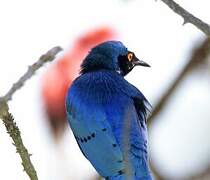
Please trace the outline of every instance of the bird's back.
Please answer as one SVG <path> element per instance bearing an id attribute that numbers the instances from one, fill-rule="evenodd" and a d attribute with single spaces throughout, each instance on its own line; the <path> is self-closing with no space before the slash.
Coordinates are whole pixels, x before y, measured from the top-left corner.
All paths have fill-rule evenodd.
<path id="1" fill-rule="evenodd" d="M 74 81 L 68 93 L 67 100 L 67 111 L 69 122 L 79 146 L 83 153 L 101 175 L 109 180 L 123 180 L 127 178 L 134 180 L 147 180 L 151 179 L 147 159 L 147 143 L 145 119 L 145 114 L 147 109 L 146 104 L 147 101 L 140 91 L 130 84 L 121 76 L 116 72 L 105 70 L 100 71 L 96 71 L 84 74 Z"/>

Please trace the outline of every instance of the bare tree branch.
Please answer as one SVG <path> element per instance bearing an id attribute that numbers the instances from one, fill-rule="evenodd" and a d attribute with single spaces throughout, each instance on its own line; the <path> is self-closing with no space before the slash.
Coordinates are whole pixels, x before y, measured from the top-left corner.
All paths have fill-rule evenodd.
<path id="1" fill-rule="evenodd" d="M 27 150 L 23 143 L 19 129 L 15 122 L 13 117 L 11 113 L 9 113 L 9 110 L 7 102 L 12 99 L 12 95 L 19 89 L 24 85 L 25 81 L 32 77 L 38 69 L 44 65 L 44 63 L 51 61 L 55 58 L 56 54 L 62 50 L 60 47 L 54 47 L 45 54 L 41 56 L 37 62 L 30 66 L 25 74 L 15 83 L 13 85 L 6 95 L 2 97 L 0 97 L 0 117 L 3 121 L 8 133 L 12 139 L 17 151 L 17 152 L 20 156 L 22 160 L 22 164 L 24 168 L 24 169 L 30 178 L 32 180 L 38 180 L 37 174 L 33 165 L 30 159 L 30 155 Z"/>
<path id="2" fill-rule="evenodd" d="M 18 152 L 22 160 L 22 164 L 24 168 L 24 169 L 30 178 L 32 180 L 38 180 L 37 174 L 32 163 L 30 159 L 30 155 L 24 145 L 22 141 L 22 140 L 19 129 L 14 121 L 14 119 L 11 113 L 9 113 L 7 104 L 5 101 L 1 101 L 0 103 L 1 109 L 1 118 L 7 130 L 8 135 L 9 134 L 13 141 L 13 144 L 16 148 L 17 154 Z"/>
<path id="3" fill-rule="evenodd" d="M 61 47 L 55 47 L 51 49 L 47 52 L 47 53 L 41 56 L 37 62 L 30 66 L 29 67 L 26 73 L 15 83 L 13 85 L 9 91 L 8 91 L 4 97 L 5 101 L 8 101 L 12 99 L 12 95 L 19 89 L 23 86 L 26 80 L 30 79 L 35 72 L 37 70 L 41 67 L 47 62 L 51 61 L 55 59 L 56 54 L 62 50 Z"/>
<path id="4" fill-rule="evenodd" d="M 184 21 L 184 23 L 182 24 L 190 23 L 197 27 L 199 29 L 208 36 L 210 36 L 210 28 L 209 24 L 208 24 L 204 22 L 200 19 L 196 17 L 183 8 L 178 4 L 172 0 L 160 0 L 163 2 L 176 13 L 183 17 Z"/>
<path id="5" fill-rule="evenodd" d="M 163 95 L 157 104 L 154 108 L 152 113 L 150 117 L 148 119 L 148 125 L 150 126 L 151 123 L 155 118 L 163 109 L 171 96 L 172 93 L 175 92 L 175 91 L 186 75 L 192 70 L 197 67 L 199 66 L 197 65 L 204 63 L 205 61 L 205 60 L 209 54 L 210 50 L 210 38 L 207 38 L 202 44 L 201 46 L 194 50 L 193 54 L 191 58 L 180 73 L 168 89 Z"/>
<path id="6" fill-rule="evenodd" d="M 175 92 L 179 85 L 187 75 L 197 68 L 201 66 L 199 65 L 205 65 L 205 63 L 207 59 L 210 55 L 210 38 L 207 38 L 199 47 L 194 49 L 192 55 L 190 59 L 183 69 L 171 85 L 168 89 L 163 95 L 160 99 L 159 101 L 154 108 L 152 113 L 150 117 L 148 119 L 148 123 L 149 129 L 156 118 L 159 113 L 161 113 L 173 93 Z M 191 177 L 185 179 L 197 179 L 195 180 L 202 179 L 200 178 L 209 175 L 210 177 L 210 166 L 203 171 L 197 174 L 191 176 Z M 169 178 L 165 177 L 164 176 L 164 175 L 159 173 L 158 171 L 154 165 L 153 162 L 150 162 L 151 165 L 150 166 L 153 173 L 157 180 L 164 180 Z"/>

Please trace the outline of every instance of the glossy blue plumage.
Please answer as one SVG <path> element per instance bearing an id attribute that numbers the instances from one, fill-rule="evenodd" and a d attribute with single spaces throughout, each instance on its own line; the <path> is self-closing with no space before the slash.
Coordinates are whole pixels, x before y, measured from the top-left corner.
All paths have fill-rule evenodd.
<path id="1" fill-rule="evenodd" d="M 149 171 L 147 156 L 147 139 L 146 118 L 148 102 L 140 91 L 124 79 L 122 75 L 118 73 L 117 56 L 126 54 L 127 50 L 122 43 L 113 41 L 101 45 L 102 47 L 93 49 L 84 61 L 82 68 L 82 73 L 73 83 L 67 94 L 66 105 L 67 112 L 69 123 L 82 152 L 100 174 L 108 180 L 126 180 L 126 178 L 132 180 L 151 180 L 150 169 Z"/>

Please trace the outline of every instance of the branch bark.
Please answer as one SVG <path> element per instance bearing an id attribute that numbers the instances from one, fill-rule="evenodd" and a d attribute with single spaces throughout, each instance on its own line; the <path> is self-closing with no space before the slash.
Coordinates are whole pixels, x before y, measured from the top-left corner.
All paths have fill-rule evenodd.
<path id="1" fill-rule="evenodd" d="M 54 47 L 45 54 L 41 56 L 37 62 L 30 66 L 29 67 L 26 73 L 15 83 L 13 85 L 6 95 L 2 97 L 0 97 L 0 119 L 2 119 L 5 126 L 8 134 L 9 134 L 13 141 L 14 146 L 15 145 L 17 153 L 20 155 L 24 169 L 30 178 L 32 180 L 38 180 L 37 174 L 33 165 L 30 159 L 30 155 L 31 156 L 28 152 L 28 151 L 24 145 L 22 140 L 20 131 L 14 120 L 13 116 L 9 111 L 8 105 L 7 102 L 12 99 L 13 94 L 24 85 L 25 81 L 26 81 L 34 75 L 36 71 L 46 63 L 55 59 L 56 54 L 62 50 L 60 47 Z"/>
<path id="2" fill-rule="evenodd" d="M 160 0 L 163 2 L 176 13 L 183 17 L 184 21 L 184 23 L 182 24 L 190 23 L 197 27 L 199 29 L 208 36 L 210 36 L 210 28 L 209 24 L 208 24 L 204 22 L 200 19 L 196 17 L 192 14 L 183 8 L 178 4 L 175 1 L 171 0 Z"/>
<path id="3" fill-rule="evenodd" d="M 29 67 L 26 73 L 21 77 L 20 78 L 16 83 L 15 82 L 9 91 L 8 91 L 4 97 L 5 101 L 8 101 L 12 99 L 12 95 L 19 89 L 24 85 L 25 81 L 31 78 L 39 68 L 43 66 L 46 62 L 49 62 L 55 59 L 56 54 L 60 52 L 63 49 L 60 47 L 55 47 L 51 49 L 50 49 L 47 53 L 41 56 L 37 62 L 30 66 Z"/>
<path id="4" fill-rule="evenodd" d="M 22 141 L 21 135 L 19 129 L 14 121 L 14 119 L 11 113 L 9 113 L 7 104 L 5 101 L 1 101 L 0 103 L 1 107 L 1 119 L 2 119 L 5 126 L 8 134 L 9 134 L 13 141 L 13 144 L 16 148 L 16 152 L 20 155 L 24 169 L 30 178 L 32 180 L 38 180 L 37 174 L 31 161 L 30 158 L 31 155 L 29 154 Z"/>

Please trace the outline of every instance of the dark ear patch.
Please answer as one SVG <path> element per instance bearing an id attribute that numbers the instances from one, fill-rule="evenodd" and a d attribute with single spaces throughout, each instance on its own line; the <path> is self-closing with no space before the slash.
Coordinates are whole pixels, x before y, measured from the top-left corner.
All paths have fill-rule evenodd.
<path id="1" fill-rule="evenodd" d="M 134 67 L 131 61 L 128 60 L 128 56 L 126 55 L 121 56 L 121 54 L 118 58 L 118 63 L 120 70 L 121 74 L 124 76 L 128 74 L 133 68 Z"/>
<path id="2" fill-rule="evenodd" d="M 128 63 L 129 61 L 127 59 L 127 55 L 121 56 L 121 54 L 118 58 L 118 63 L 120 70 L 121 74 L 124 76 L 128 73 L 128 69 L 127 66 L 128 68 Z"/>

